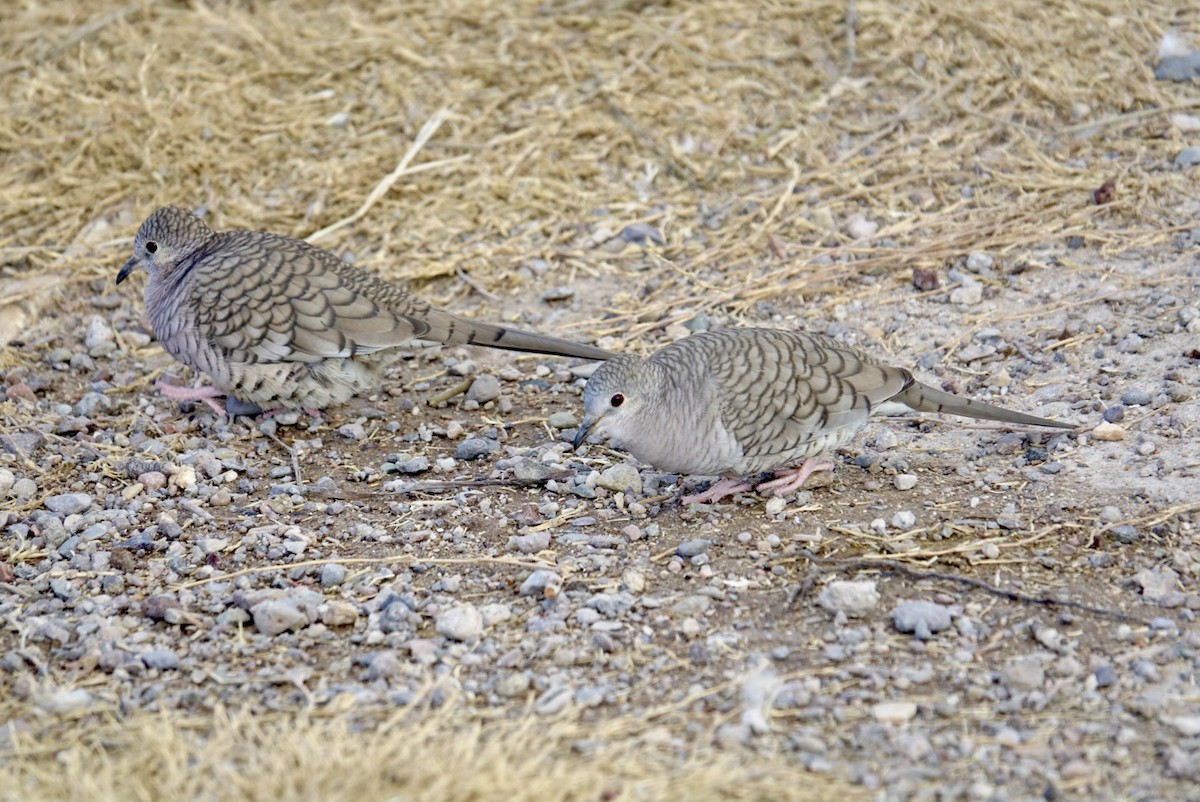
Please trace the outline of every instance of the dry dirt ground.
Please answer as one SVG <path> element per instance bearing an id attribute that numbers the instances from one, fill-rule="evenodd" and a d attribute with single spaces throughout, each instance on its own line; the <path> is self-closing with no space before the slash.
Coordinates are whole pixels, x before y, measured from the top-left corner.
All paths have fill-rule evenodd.
<path id="1" fill-rule="evenodd" d="M 1195 170 L 1180 153 L 1200 140 L 1198 82 L 1156 80 L 1159 43 L 1170 30 L 1200 42 L 1200 17 L 1177 4 L 907 3 L 844 3 L 374 3 L 369 9 L 311 3 L 142 3 L 82 2 L 16 5 L 1 12 L 5 112 L 0 129 L 0 685 L 0 799 L 160 799 L 1196 799 L 1200 768 L 1200 589 L 1200 243 Z M 759 324 L 826 332 L 966 395 L 1078 424 L 1070 433 L 1022 432 L 952 419 L 881 420 L 836 458 L 838 469 L 785 501 L 744 495 L 715 506 L 681 507 L 678 490 L 701 480 L 616 468 L 629 460 L 597 443 L 575 454 L 567 447 L 587 368 L 556 359 L 457 349 L 413 353 L 380 392 L 312 417 L 227 420 L 156 395 L 156 378 L 199 381 L 161 352 L 141 314 L 140 286 L 112 285 L 140 219 L 167 201 L 203 211 L 213 225 L 303 235 L 460 313 L 645 353 L 695 329 Z"/>

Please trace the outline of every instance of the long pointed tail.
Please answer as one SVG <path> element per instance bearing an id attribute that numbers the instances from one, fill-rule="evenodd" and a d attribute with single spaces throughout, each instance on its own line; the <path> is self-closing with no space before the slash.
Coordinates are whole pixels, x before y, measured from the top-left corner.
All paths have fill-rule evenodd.
<path id="1" fill-rule="evenodd" d="M 1002 408 L 941 391 L 930 386 L 915 381 L 891 400 L 905 405 L 914 410 L 920 411 L 946 413 L 972 418 L 998 421 L 1008 423 L 1069 429 L 1076 428 L 1074 424 L 1051 420 Z"/>
<path id="2" fill-rule="evenodd" d="M 597 360 L 606 360 L 618 354 L 594 346 L 517 329 L 460 318 L 456 318 L 452 332 L 447 342 L 477 345 L 506 350 Z"/>

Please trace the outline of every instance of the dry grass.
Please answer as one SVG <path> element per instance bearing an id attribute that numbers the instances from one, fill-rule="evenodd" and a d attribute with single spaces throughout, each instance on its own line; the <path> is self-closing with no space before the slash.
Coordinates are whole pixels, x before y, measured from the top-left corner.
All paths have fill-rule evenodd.
<path id="1" fill-rule="evenodd" d="M 1152 80 L 1155 43 L 1167 26 L 1197 24 L 1173 4 L 1019 2 L 1011 5 L 861 2 L 856 62 L 847 67 L 842 0 L 802 3 L 501 3 L 454 1 L 436 4 L 392 2 L 368 10 L 306 2 L 272 4 L 135 2 L 116 12 L 86 2 L 46 4 L 11 12 L 5 33 L 7 114 L 0 122 L 0 245 L 10 272 L 63 268 L 81 276 L 110 276 L 138 219 L 167 200 L 207 208 L 219 227 L 256 227 L 304 236 L 353 214 L 399 163 L 425 123 L 446 108 L 445 122 L 365 216 L 323 240 L 376 270 L 410 279 L 468 274 L 491 292 L 512 287 L 515 267 L 540 258 L 550 266 L 545 285 L 600 278 L 611 321 L 587 326 L 608 333 L 658 326 L 681 306 L 736 311 L 766 299 L 845 292 L 853 273 L 938 265 L 978 248 L 1009 255 L 1030 244 L 1074 233 L 1114 251 L 1168 237 L 1173 203 L 1196 192 L 1187 175 L 1163 169 L 1182 141 L 1167 113 L 1198 104 L 1181 87 Z M 616 253 L 595 247 L 635 220 L 660 227 L 666 242 L 649 260 L 638 247 Z M 851 247 L 845 223 L 858 213 L 882 223 L 878 239 Z M 1109 177 L 1117 180 L 1117 202 L 1097 209 L 1089 194 Z M 821 254 L 838 257 L 833 266 L 812 267 Z"/>
<path id="2" fill-rule="evenodd" d="M 915 266 L 942 266 L 978 249 L 1039 268 L 1028 247 L 1074 234 L 1108 254 L 1159 243 L 1196 222 L 1181 202 L 1196 199 L 1195 177 L 1168 167 L 1184 139 L 1168 115 L 1200 106 L 1189 86 L 1155 82 L 1151 70 L 1156 42 L 1171 25 L 1197 34 L 1197 10 L 1163 0 L 1006 3 L 860 0 L 856 61 L 847 63 L 843 0 L 718 0 L 684 3 L 609 0 L 384 2 L 361 8 L 303 0 L 273 3 L 137 1 L 121 7 L 86 0 L 11 4 L 0 24 L 0 291 L 31 324 L 52 332 L 54 319 L 25 304 L 33 277 L 67 276 L 63 305 L 105 293 L 141 217 L 163 202 L 206 208 L 216 227 L 251 227 L 304 236 L 351 218 L 320 241 L 389 277 L 433 282 L 421 289 L 446 305 L 500 304 L 527 285 L 575 284 L 593 316 L 581 329 L 646 347 L 646 332 L 706 309 L 739 316 L 766 300 L 785 310 L 864 297 L 883 303 Z M 535 799 L 792 799 L 851 794 L 769 757 L 737 760 L 670 740 L 635 716 L 594 722 L 480 722 L 468 716 L 400 717 L 375 728 L 328 710 L 329 718 L 162 714 L 62 722 L 41 713 L 0 752 L 0 796 L 24 799 L 484 799 Z M 636 221 L 662 230 L 662 246 L 613 248 L 612 236 Z M 863 214 L 882 226 L 871 242 L 851 242 L 846 223 Z M 1108 179 L 1116 180 L 1116 202 L 1095 207 L 1090 193 Z M 577 739 L 599 742 L 594 752 L 573 752 Z M 6 348 L 0 368 L 22 357 Z"/>
<path id="3" fill-rule="evenodd" d="M 410 802 L 486 800 L 612 800 L 680 799 L 695 800 L 777 800 L 864 799 L 867 793 L 835 778 L 808 773 L 780 761 L 704 750 L 690 752 L 665 731 L 649 729 L 633 737 L 611 722 L 590 727 L 560 719 L 524 718 L 514 722 L 464 723 L 451 706 L 417 716 L 403 711 L 377 723 L 361 720 L 352 713 L 332 716 L 250 714 L 221 712 L 200 716 L 174 714 L 95 718 L 51 728 L 30 737 L 16 737 L 0 757 L 0 799 L 30 801 L 74 799 L 105 802 L 132 800 L 234 800 L 238 802 L 403 800 Z"/>

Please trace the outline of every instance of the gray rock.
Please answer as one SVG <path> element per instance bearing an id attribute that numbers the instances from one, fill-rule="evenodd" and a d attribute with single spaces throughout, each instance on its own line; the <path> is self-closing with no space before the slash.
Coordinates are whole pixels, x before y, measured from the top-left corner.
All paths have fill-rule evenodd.
<path id="1" fill-rule="evenodd" d="M 1045 671 L 1041 659 L 1035 655 L 1028 655 L 1011 659 L 1004 668 L 1004 676 L 1008 685 L 1018 690 L 1035 690 L 1041 688 L 1045 680 Z"/>
<path id="2" fill-rule="evenodd" d="M 33 480 L 27 477 L 22 477 L 14 482 L 11 491 L 13 497 L 19 501 L 25 501 L 37 493 L 37 485 Z"/>
<path id="3" fill-rule="evenodd" d="M 44 506 L 53 513 L 64 517 L 71 514 L 81 513 L 87 510 L 92 504 L 92 498 L 86 493 L 67 493 L 47 497 L 44 501 Z"/>
<path id="4" fill-rule="evenodd" d="M 428 458 L 424 456 L 420 456 L 400 462 L 394 464 L 394 468 L 397 473 L 408 474 L 413 474 L 422 473 L 430 470 L 430 462 Z"/>
<path id="5" fill-rule="evenodd" d="M 671 612 L 680 616 L 696 617 L 701 616 L 708 611 L 712 604 L 712 600 L 709 596 L 700 594 L 694 594 L 683 598 L 671 605 Z"/>
<path id="6" fill-rule="evenodd" d="M 699 539 L 691 539 L 683 542 L 678 545 L 675 552 L 679 556 L 688 559 L 706 552 L 708 548 L 712 545 L 711 541 Z"/>
<path id="7" fill-rule="evenodd" d="M 474 437 L 463 440 L 455 449 L 455 458 L 466 461 L 474 460 L 497 453 L 500 447 L 497 441 L 485 438 Z"/>
<path id="8" fill-rule="evenodd" d="M 1183 149 L 1177 154 L 1173 161 L 1174 166 L 1181 168 L 1189 168 L 1200 164 L 1200 146 L 1191 146 Z"/>
<path id="9" fill-rule="evenodd" d="M 40 432 L 17 432 L 10 434 L 0 435 L 0 448 L 9 453 L 19 456 L 31 457 L 34 453 L 43 443 L 45 438 Z"/>
<path id="10" fill-rule="evenodd" d="M 899 632 L 914 634 L 918 639 L 927 640 L 935 633 L 948 629 L 952 622 L 950 610 L 942 605 L 927 601 L 917 600 L 900 602 L 892 611 L 893 624 Z"/>
<path id="11" fill-rule="evenodd" d="M 335 431 L 336 435 L 350 440 L 359 441 L 366 439 L 365 427 L 360 423 L 349 423 L 338 427 Z"/>
<path id="12" fill-rule="evenodd" d="M 562 585 L 562 579 L 560 575 L 546 569 L 535 569 L 519 587 L 519 594 L 523 596 L 542 596 L 548 598 L 556 596 Z"/>
<path id="13" fill-rule="evenodd" d="M 551 427 L 561 430 L 574 428 L 578 426 L 578 420 L 573 413 L 565 411 L 560 411 L 552 414 L 548 417 L 547 422 Z"/>
<path id="14" fill-rule="evenodd" d="M 323 587 L 332 587 L 340 585 L 343 583 L 347 574 L 347 570 L 344 565 L 333 563 L 329 563 L 322 566 L 319 579 L 320 583 Z"/>
<path id="15" fill-rule="evenodd" d="M 1151 402 L 1151 397 L 1149 393 L 1140 389 L 1134 388 L 1124 392 L 1121 397 L 1121 404 L 1128 406 L 1148 406 Z"/>
<path id="16" fill-rule="evenodd" d="M 141 660 L 148 668 L 160 670 L 170 670 L 177 669 L 180 664 L 180 659 L 174 652 L 168 649 L 159 649 L 141 653 Z"/>
<path id="17" fill-rule="evenodd" d="M 387 650 L 375 654 L 370 660 L 367 671 L 367 680 L 387 679 L 398 674 L 401 668 L 401 662 L 395 651 Z"/>
<path id="18" fill-rule="evenodd" d="M 489 374 L 481 374 L 474 379 L 466 395 L 467 400 L 474 401 L 482 405 L 498 398 L 501 393 L 501 385 L 499 380 L 496 376 Z"/>
<path id="19" fill-rule="evenodd" d="M 253 606 L 250 611 L 256 628 L 265 635 L 274 636 L 290 631 L 300 630 L 308 626 L 311 622 L 308 616 L 295 599 L 285 598 L 265 601 Z"/>
<path id="20" fill-rule="evenodd" d="M 1186 82 L 1200 77 L 1200 50 L 1184 54 L 1170 55 L 1163 58 L 1155 65 L 1154 74 L 1156 79 L 1162 81 Z"/>

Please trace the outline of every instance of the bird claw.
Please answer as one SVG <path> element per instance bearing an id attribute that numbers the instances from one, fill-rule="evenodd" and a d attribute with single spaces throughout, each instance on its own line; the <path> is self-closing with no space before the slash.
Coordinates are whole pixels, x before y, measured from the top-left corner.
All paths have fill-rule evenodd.
<path id="1" fill-rule="evenodd" d="M 752 489 L 753 485 L 747 481 L 728 478 L 722 478 L 707 490 L 703 492 L 687 496 L 681 498 L 681 504 L 688 505 L 694 503 L 715 503 L 730 495 Z"/>
<path id="2" fill-rule="evenodd" d="M 226 415 L 226 408 L 218 403 L 215 399 L 226 395 L 224 391 L 217 387 L 209 385 L 198 387 L 187 387 L 174 385 L 163 379 L 159 379 L 155 385 L 160 394 L 169 399 L 180 401 L 202 401 L 218 415 Z"/>
<path id="3" fill-rule="evenodd" d="M 777 471 L 773 479 L 758 484 L 755 488 L 758 492 L 770 495 L 784 496 L 793 492 L 801 487 L 813 473 L 835 469 L 834 463 L 826 461 L 820 461 L 813 458 L 806 458 L 801 465 L 793 468 Z"/>

